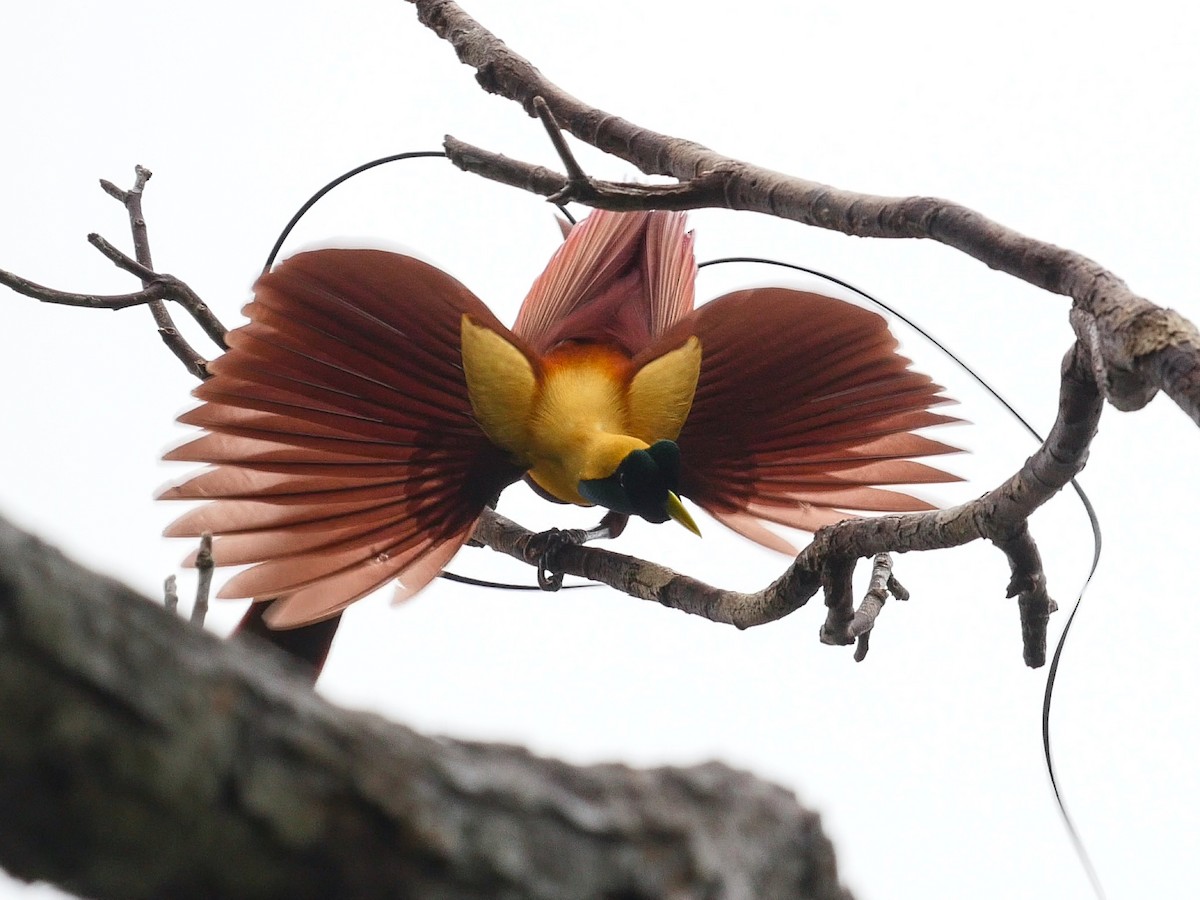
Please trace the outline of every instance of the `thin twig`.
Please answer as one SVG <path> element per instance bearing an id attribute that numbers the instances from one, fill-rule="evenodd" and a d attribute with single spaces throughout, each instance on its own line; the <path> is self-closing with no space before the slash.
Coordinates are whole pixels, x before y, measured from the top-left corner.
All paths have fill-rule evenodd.
<path id="1" fill-rule="evenodd" d="M 138 165 L 134 187 L 126 192 L 103 178 L 100 183 L 105 192 L 123 204 L 127 209 L 138 259 L 131 258 L 97 233 L 88 234 L 89 243 L 117 266 L 142 280 L 143 290 L 117 295 L 104 295 L 63 291 L 47 287 L 7 271 L 0 270 L 0 283 L 21 294 L 43 302 L 84 308 L 119 310 L 141 305 L 150 307 L 164 342 L 194 376 L 202 380 L 208 377 L 207 363 L 178 332 L 165 306 L 166 301 L 178 302 L 222 350 L 229 348 L 226 342 L 227 330 L 203 301 L 186 283 L 171 275 L 157 273 L 152 268 L 147 229 L 141 206 L 142 192 L 152 173 Z"/>
<path id="2" fill-rule="evenodd" d="M 157 273 L 131 258 L 98 234 L 93 233 L 88 236 L 89 242 L 118 267 L 142 279 L 147 287 L 155 283 L 163 283 L 171 286 L 170 296 L 163 298 L 176 301 L 188 312 L 220 349 L 227 350 L 227 330 L 203 300 L 185 283 L 171 275 Z"/>
<path id="3" fill-rule="evenodd" d="M 161 275 L 142 290 L 121 295 L 101 295 L 61 291 L 41 285 L 4 270 L 0 270 L 0 283 L 25 296 L 47 303 L 93 309 L 118 310 L 170 300 L 178 302 L 212 334 L 223 335 L 219 345 L 224 346 L 224 328 L 203 302 L 187 285 L 170 275 Z M 208 377 L 207 363 L 201 356 L 187 358 L 179 357 L 191 374 L 202 380 Z"/>
<path id="4" fill-rule="evenodd" d="M 153 272 L 153 263 L 149 244 L 148 231 L 142 207 L 143 190 L 153 173 L 139 164 L 135 169 L 135 184 L 127 191 L 122 191 L 110 182 L 101 180 L 102 189 L 123 204 L 128 215 L 137 262 L 148 272 Z M 177 358 L 197 377 L 206 377 L 206 360 L 192 348 L 176 327 L 162 300 L 152 299 L 147 303 L 156 324 L 161 339 Z M 148 289 L 154 279 L 142 276 L 143 287 Z"/>
<path id="5" fill-rule="evenodd" d="M 534 97 L 533 106 L 562 162 L 567 174 L 567 184 L 562 190 L 548 198 L 550 202 L 560 204 L 579 199 L 588 193 L 590 186 L 590 179 L 579 164 L 548 106 L 542 97 Z"/>
<path id="6" fill-rule="evenodd" d="M 196 556 L 195 563 L 198 576 L 195 603 L 192 610 L 191 623 L 197 626 L 203 626 L 209 607 L 209 600 L 214 568 L 214 559 L 212 551 L 212 533 L 206 533 L 201 536 L 200 546 Z"/>
<path id="7" fill-rule="evenodd" d="M 164 608 L 169 612 L 175 612 L 178 606 L 179 598 L 177 588 L 177 580 L 176 576 L 172 574 L 164 580 Z"/>
<path id="8" fill-rule="evenodd" d="M 629 211 L 650 209 L 685 210 L 721 206 L 725 180 L 724 175 L 717 171 L 704 172 L 685 182 L 674 184 L 643 184 L 605 181 L 584 175 L 578 182 L 551 169 L 515 160 L 483 149 L 447 135 L 443 146 L 451 162 L 464 171 L 543 196 L 552 202 L 575 201 L 610 210 Z"/>
<path id="9" fill-rule="evenodd" d="M 160 276 L 152 269 L 135 260 L 113 245 L 97 233 L 89 233 L 88 242 L 119 268 L 147 282 L 153 281 Z"/>
<path id="10" fill-rule="evenodd" d="M 36 283 L 0 269 L 0 283 L 23 295 L 48 303 L 94 309 L 120 310 L 134 306 L 144 305 L 155 300 L 169 299 L 169 285 L 165 282 L 155 283 L 140 291 L 117 295 L 104 295 L 76 293 L 57 290 Z"/>
<path id="11" fill-rule="evenodd" d="M 822 643 L 833 645 L 844 645 L 853 642 L 854 638 L 849 635 L 849 627 L 854 615 L 852 578 L 857 560 L 856 556 L 839 554 L 823 560 L 821 569 L 827 616 L 819 634 Z"/>
<path id="12" fill-rule="evenodd" d="M 869 650 L 869 641 L 875 623 L 885 604 L 893 580 L 892 575 L 893 560 L 889 553 L 881 553 L 874 556 L 869 587 L 847 630 L 849 635 L 856 638 L 855 661 L 860 662 L 865 659 Z"/>
<path id="13" fill-rule="evenodd" d="M 1009 560 L 1012 575 L 1005 595 L 1018 598 L 1025 662 L 1032 666 L 1043 664 L 1045 660 L 1048 622 L 1050 615 L 1059 608 L 1047 591 L 1046 579 L 1039 551 L 1024 522 L 1011 538 L 994 541 Z"/>

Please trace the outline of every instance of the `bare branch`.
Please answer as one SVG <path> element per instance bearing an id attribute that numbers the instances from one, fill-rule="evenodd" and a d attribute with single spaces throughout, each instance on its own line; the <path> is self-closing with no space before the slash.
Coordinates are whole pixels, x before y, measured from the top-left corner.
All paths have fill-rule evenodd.
<path id="1" fill-rule="evenodd" d="M 1046 617 L 1051 607 L 1040 562 L 1025 524 L 1028 517 L 1083 469 L 1103 405 L 1091 377 L 1089 354 L 1077 343 L 1064 357 L 1058 417 L 1046 441 L 1013 476 L 980 498 L 944 510 L 846 520 L 820 530 L 789 569 L 769 587 L 754 593 L 721 590 L 659 565 L 595 547 L 562 545 L 552 558 L 555 570 L 603 583 L 632 596 L 743 629 L 777 620 L 798 610 L 825 584 L 830 611 L 822 636 L 836 643 L 851 643 L 858 637 L 848 632 L 855 618 L 848 577 L 855 561 L 878 554 L 943 549 L 985 538 L 999 545 L 1014 562 L 1014 586 L 1020 591 L 1026 662 L 1033 667 L 1044 665 Z M 488 509 L 476 528 L 474 538 L 492 548 L 534 565 L 541 547 L 531 532 Z"/>
<path id="2" fill-rule="evenodd" d="M 1021 623 L 1025 663 L 1034 667 L 1044 665 L 1049 616 L 1059 608 L 1049 594 L 1039 551 L 1026 525 L 1022 522 L 1022 527 L 1009 538 L 995 540 L 996 544 L 1007 555 L 1012 575 L 1005 595 L 1010 598 L 1017 597 Z"/>
<path id="3" fill-rule="evenodd" d="M 515 160 L 482 149 L 447 135 L 443 144 L 448 157 L 460 169 L 505 184 L 545 196 L 553 203 L 575 201 L 602 208 L 625 211 L 651 209 L 684 210 L 718 206 L 724 183 L 723 175 L 716 172 L 703 173 L 684 183 L 648 185 L 605 181 L 584 176 L 576 181 L 547 168 Z"/>
<path id="4" fill-rule="evenodd" d="M 142 197 L 146 185 L 153 172 L 138 164 L 135 168 L 135 183 L 128 191 L 122 191 L 110 182 L 101 181 L 102 188 L 124 206 L 128 215 L 137 263 L 148 273 L 154 271 L 146 223 L 142 207 Z M 148 305 L 161 337 L 166 345 L 193 373 L 202 367 L 203 359 L 188 343 L 178 331 L 164 304 L 157 300 L 152 300 Z M 142 275 L 143 287 L 148 287 L 152 279 Z"/>
<path id="5" fill-rule="evenodd" d="M 754 211 L 856 236 L 931 239 L 959 250 L 988 265 L 1051 292 L 1072 297 L 1078 314 L 1072 317 L 1078 336 L 1094 350 L 1106 376 L 1098 382 L 1106 398 L 1120 409 L 1139 409 L 1161 388 L 1200 425 L 1200 331 L 1174 310 L 1164 309 L 1133 293 L 1115 274 L 1081 254 L 1021 234 L 956 203 L 932 197 L 883 197 L 847 191 L 791 176 L 722 155 L 699 144 L 662 134 L 588 105 L 558 87 L 450 0 L 413 0 L 420 21 L 450 43 L 461 61 L 475 68 L 482 88 L 519 103 L 531 115 L 535 114 L 534 98 L 540 97 L 558 125 L 582 141 L 634 165 L 646 173 L 676 177 L 689 206 L 667 206 L 653 189 L 636 196 L 624 191 L 611 197 L 598 190 L 586 201 L 607 208 L 690 208 L 699 205 Z M 520 187 L 523 178 L 541 194 L 548 178 L 543 169 L 532 182 L 532 171 L 448 139 L 446 151 L 460 166 Z M 698 178 L 713 195 L 705 204 L 693 203 Z M 1095 340 L 1084 337 L 1083 326 L 1095 326 Z M 568 179 L 559 178 L 553 193 L 564 188 Z"/>
<path id="6" fill-rule="evenodd" d="M 136 260 L 139 265 L 143 287 L 148 289 L 158 277 L 154 273 L 147 228 L 142 206 L 142 198 L 145 186 L 153 173 L 139 164 L 135 169 L 135 184 L 126 192 L 107 181 L 101 179 L 101 186 L 106 192 L 124 205 L 129 219 Z M 161 299 L 151 299 L 147 304 L 164 343 L 192 374 L 201 379 L 207 377 L 206 360 L 196 352 L 179 332 Z M 224 329 L 219 327 L 218 345 L 224 348 Z M 210 326 L 217 321 L 204 306 Z M 106 256 L 124 268 L 129 268 L 107 252 Z M 89 238 L 96 247 L 103 249 L 96 241 Z M 198 317 L 203 327 L 206 322 Z M 205 331 L 212 335 L 207 326 Z"/>
<path id="7" fill-rule="evenodd" d="M 696 143 L 657 133 L 588 105 L 558 87 L 450 0 L 412 0 L 420 21 L 453 46 L 461 61 L 473 67 L 484 89 L 513 100 L 541 118 L 568 171 L 567 176 L 506 158 L 447 136 L 446 153 L 461 169 L 558 199 L 569 197 L 612 209 L 721 207 L 755 211 L 857 236 L 934 239 L 1041 288 L 1074 298 L 1072 319 L 1079 341 L 1064 364 L 1059 418 L 1049 439 L 1015 476 L 980 499 L 946 511 L 845 522 L 820 531 L 786 574 L 763 593 L 734 595 L 683 581 L 674 573 L 650 569 L 646 578 L 618 572 L 602 582 L 633 585 L 630 593 L 743 627 L 788 614 L 824 585 L 828 613 L 821 639 L 833 643 L 859 642 L 858 656 L 865 655 L 869 630 L 850 633 L 855 618 L 851 582 L 855 560 L 881 553 L 944 548 L 984 537 L 994 542 L 1008 557 L 1012 571 L 1008 596 L 1019 596 L 1026 661 L 1032 666 L 1044 663 L 1046 620 L 1055 607 L 1048 594 L 1039 554 L 1026 525 L 1027 517 L 1082 469 L 1100 410 L 1099 392 L 1119 409 L 1140 409 L 1162 388 L 1200 424 L 1200 334 L 1190 322 L 1133 294 L 1118 277 L 1083 255 L 1027 237 L 958 204 L 930 197 L 881 197 L 841 190 L 728 158 Z M 648 187 L 608 183 L 586 176 L 566 146 L 559 126 L 584 142 L 633 164 L 646 173 L 675 177 L 680 184 Z M 694 599 L 678 596 L 696 590 Z"/>
<path id="8" fill-rule="evenodd" d="M 534 97 L 534 108 L 561 160 L 567 173 L 567 185 L 562 191 L 550 198 L 551 202 L 564 203 L 574 198 L 575 191 L 588 189 L 590 180 L 577 161 L 566 140 L 544 100 L 540 97 Z"/>
<path id="9" fill-rule="evenodd" d="M 110 243 L 98 233 L 90 233 L 87 240 L 107 258 L 120 268 L 148 282 L 158 278 L 157 274 L 150 268 L 130 257 Z"/>
<path id="10" fill-rule="evenodd" d="M 105 179 L 100 179 L 99 183 L 101 187 L 107 194 L 115 199 L 123 205 L 127 204 L 129 197 L 129 192 L 119 188 L 113 183 Z M 146 179 L 142 179 L 140 171 L 143 167 L 137 166 L 135 169 L 135 174 L 143 187 L 151 173 L 147 173 Z"/>
<path id="11" fill-rule="evenodd" d="M 192 374 L 202 380 L 208 377 L 207 361 L 195 351 L 179 333 L 164 305 L 166 300 L 179 303 L 222 350 L 229 348 L 225 339 L 227 330 L 198 295 L 185 283 L 171 275 L 157 273 L 152 269 L 146 224 L 141 209 L 141 194 L 152 173 L 137 165 L 135 186 L 126 192 L 103 178 L 100 183 L 105 192 L 125 205 L 129 215 L 138 259 L 132 259 L 97 233 L 88 234 L 88 241 L 115 265 L 141 279 L 143 286 L 141 291 L 118 295 L 101 295 L 70 292 L 50 288 L 0 269 L 0 283 L 23 295 L 44 302 L 85 308 L 118 310 L 141 305 L 150 306 L 163 341 Z"/>
<path id="12" fill-rule="evenodd" d="M 174 301 L 184 307 L 205 329 L 225 349 L 224 328 L 201 299 L 183 282 L 171 275 L 155 275 L 143 290 L 119 295 L 102 295 L 68 292 L 50 288 L 0 269 L 0 283 L 25 296 L 47 303 L 93 309 L 121 310 L 135 306 Z M 207 377 L 206 361 L 199 356 L 192 358 L 181 358 L 191 373 L 202 380 Z M 104 245 L 112 247 L 101 239 Z"/>
<path id="13" fill-rule="evenodd" d="M 869 640 L 875 622 L 885 603 L 890 589 L 897 584 L 892 574 L 893 561 L 890 554 L 882 553 L 874 557 L 872 565 L 872 574 L 868 589 L 848 628 L 848 634 L 856 639 L 855 661 L 860 662 L 864 660 L 869 650 Z"/>
<path id="14" fill-rule="evenodd" d="M 129 257 L 97 233 L 88 234 L 88 241 L 118 267 L 142 279 L 148 287 L 156 283 L 168 284 L 171 292 L 163 298 L 177 302 L 186 310 L 220 349 L 229 349 L 226 340 L 227 330 L 203 300 L 185 283 L 171 275 L 158 273 Z"/>
<path id="15" fill-rule="evenodd" d="M 838 556 L 825 561 L 821 567 L 822 582 L 827 610 L 826 620 L 821 629 L 820 636 L 822 643 L 833 645 L 843 645 L 855 642 L 853 637 L 849 635 L 849 627 L 854 617 L 853 590 L 852 578 L 857 560 L 854 556 Z"/>
<path id="16" fill-rule="evenodd" d="M 200 546 L 196 556 L 195 565 L 197 572 L 197 585 L 195 601 L 190 618 L 191 623 L 198 627 L 203 626 L 208 612 L 210 592 L 214 569 L 214 559 L 212 549 L 213 541 L 212 534 L 206 532 L 201 538 Z"/>
<path id="17" fill-rule="evenodd" d="M 850 900 L 838 881 L 833 849 L 815 814 L 800 807 L 789 792 L 719 764 L 638 771 L 619 765 L 574 767 L 512 747 L 426 737 L 378 717 L 336 708 L 313 693 L 306 678 L 277 655 L 244 641 L 221 641 L 117 584 L 84 569 L 0 519 L 0 835 L 0 866 L 22 879 L 51 881 L 86 897 L 111 898 L 422 897 L 432 898 L 744 896 Z"/>
<path id="18" fill-rule="evenodd" d="M 54 289 L 41 285 L 6 271 L 0 269 L 0 283 L 23 295 L 48 303 L 86 308 L 118 310 L 149 303 L 157 300 L 170 299 L 167 282 L 153 283 L 142 291 L 118 295 L 101 295 L 67 292 Z"/>
<path id="19" fill-rule="evenodd" d="M 173 574 L 164 579 L 164 608 L 169 612 L 173 613 L 177 610 L 179 600 L 177 586 L 177 577 Z"/>

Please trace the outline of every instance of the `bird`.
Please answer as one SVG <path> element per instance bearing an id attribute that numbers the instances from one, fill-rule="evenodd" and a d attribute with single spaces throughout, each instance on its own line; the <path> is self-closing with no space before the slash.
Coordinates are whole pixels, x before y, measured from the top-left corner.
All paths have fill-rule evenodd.
<path id="1" fill-rule="evenodd" d="M 696 305 L 694 238 L 681 211 L 595 211 L 571 228 L 507 328 L 475 294 L 440 268 L 408 255 L 372 249 L 321 249 L 297 253 L 257 279 L 245 324 L 229 333 L 227 353 L 208 364 L 210 376 L 192 393 L 201 402 L 178 420 L 203 431 L 163 457 L 208 466 L 161 492 L 163 500 L 205 501 L 166 528 L 171 537 L 214 536 L 212 555 L 217 566 L 249 566 L 226 582 L 218 596 L 255 599 L 240 629 L 268 639 L 319 672 L 344 608 L 389 583 L 402 600 L 426 588 L 470 538 L 476 522 L 506 487 L 523 479 L 548 501 L 603 508 L 610 533 L 617 534 L 632 515 L 654 523 L 676 522 L 699 536 L 689 503 L 745 538 L 783 553 L 796 550 L 771 524 L 813 532 L 857 513 L 931 510 L 932 504 L 892 487 L 959 480 L 922 460 L 958 449 L 917 432 L 959 420 L 933 408 L 949 401 L 943 390 L 902 355 L 884 317 L 845 300 L 779 286 L 738 290 Z"/>

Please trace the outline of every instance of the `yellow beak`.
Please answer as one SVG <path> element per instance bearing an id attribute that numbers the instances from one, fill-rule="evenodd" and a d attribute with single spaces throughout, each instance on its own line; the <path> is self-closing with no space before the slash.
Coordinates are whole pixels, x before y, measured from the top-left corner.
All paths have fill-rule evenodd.
<path id="1" fill-rule="evenodd" d="M 671 518 L 696 535 L 701 536 L 700 530 L 679 497 L 673 492 L 668 492 L 666 510 Z"/>

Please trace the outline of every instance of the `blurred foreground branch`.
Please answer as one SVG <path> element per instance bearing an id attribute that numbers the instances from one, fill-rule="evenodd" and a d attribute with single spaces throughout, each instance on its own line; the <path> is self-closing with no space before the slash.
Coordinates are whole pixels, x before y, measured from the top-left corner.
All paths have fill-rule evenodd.
<path id="1" fill-rule="evenodd" d="M 0 866 L 24 880 L 45 880 L 85 896 L 101 898 L 459 898 L 736 898 L 779 897 L 847 900 L 838 883 L 834 853 L 816 815 L 800 807 L 791 793 L 716 763 L 684 769 L 635 770 L 619 765 L 574 767 L 513 747 L 426 737 L 372 715 L 340 710 L 314 694 L 306 677 L 274 654 L 242 641 L 220 641 L 122 586 L 75 564 L 0 518 L 0 830 Z"/>

